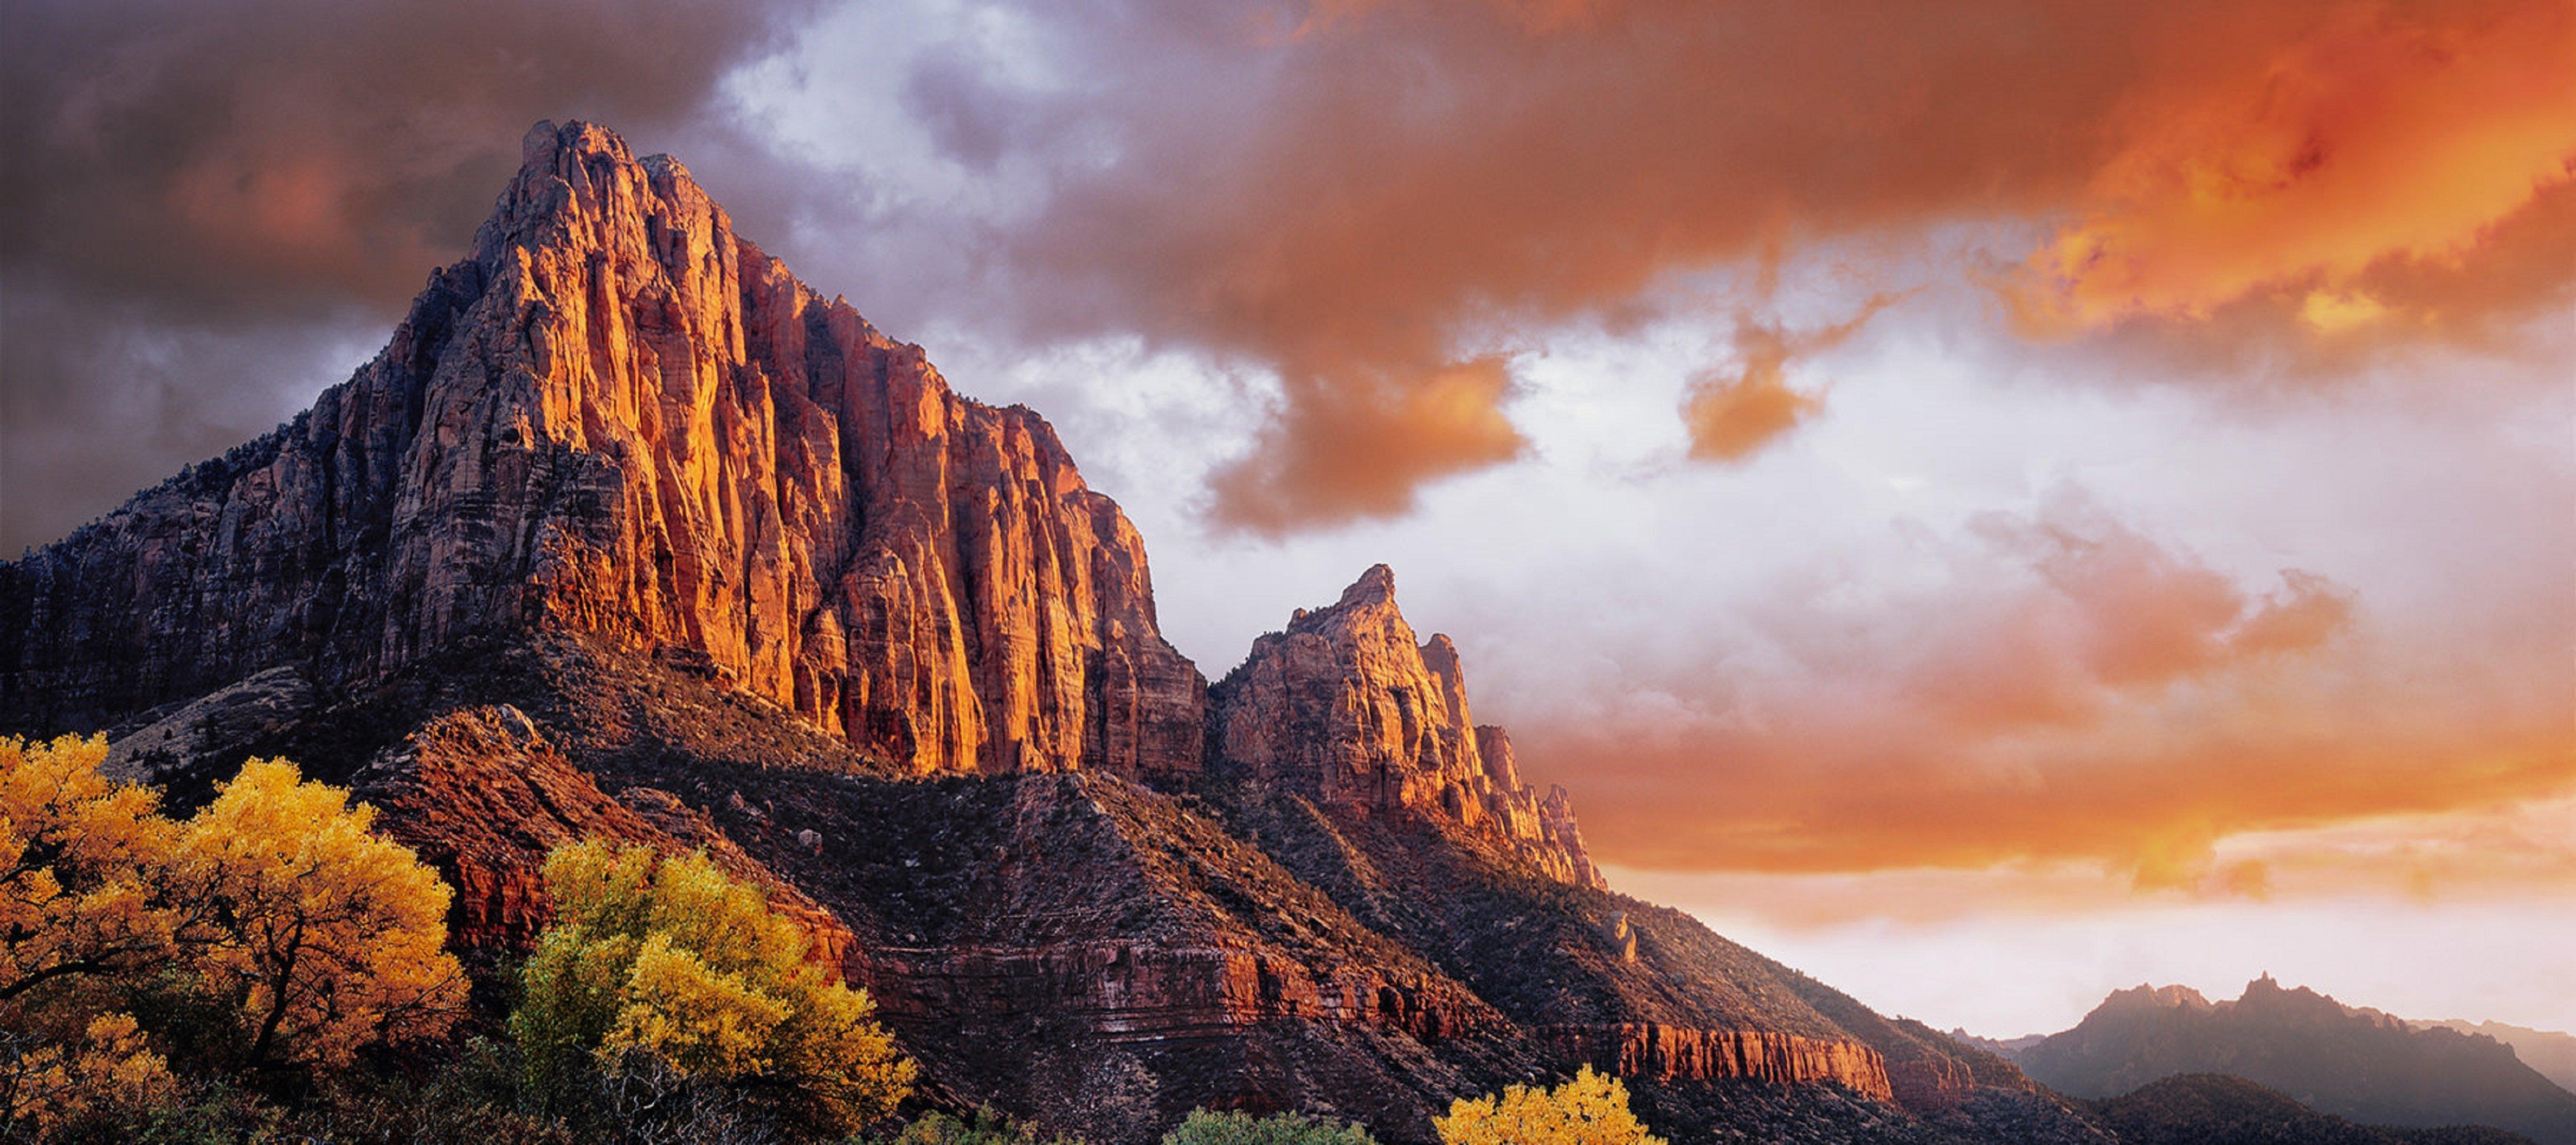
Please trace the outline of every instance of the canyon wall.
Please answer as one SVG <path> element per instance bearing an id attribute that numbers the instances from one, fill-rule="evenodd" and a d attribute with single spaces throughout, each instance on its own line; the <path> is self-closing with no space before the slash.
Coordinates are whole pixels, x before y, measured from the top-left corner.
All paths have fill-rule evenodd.
<path id="1" fill-rule="evenodd" d="M 1709 1030 L 1645 1023 L 1553 1027 L 1542 1032 L 1549 1042 L 1568 1057 L 1620 1076 L 1694 1080 L 1752 1078 L 1780 1084 L 1835 1082 L 1884 1101 L 1895 1096 L 1878 1053 L 1858 1042 L 1743 1030 Z"/>

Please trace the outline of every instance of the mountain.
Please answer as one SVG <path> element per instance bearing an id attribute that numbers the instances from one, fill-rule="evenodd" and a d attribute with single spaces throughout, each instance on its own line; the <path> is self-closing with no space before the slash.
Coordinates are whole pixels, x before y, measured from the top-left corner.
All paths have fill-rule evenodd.
<path id="1" fill-rule="evenodd" d="M 1954 1028 L 1946 1035 L 1960 1043 L 2010 1060 L 2016 1058 L 2021 1052 L 2046 1039 L 2050 1035 L 2042 1034 L 2024 1035 L 2010 1039 L 1998 1039 L 1983 1037 L 1970 1033 L 1963 1028 Z"/>
<path id="2" fill-rule="evenodd" d="M 2530 1139 L 2491 1128 L 2464 1126 L 2413 1129 L 2358 1125 L 2342 1118 L 2316 1112 L 2284 1094 L 2236 1077 L 2217 1074 L 2182 1074 L 2156 1081 L 2123 1096 L 2092 1103 L 2092 1112 L 2100 1123 L 2116 1132 L 2124 1145 L 2516 1145 Z"/>
<path id="3" fill-rule="evenodd" d="M 2514 1131 L 2548 1145 L 2576 1142 L 2576 1098 L 2518 1060 L 2513 1049 L 2490 1038 L 2443 1029 L 2420 1030 L 2376 1010 L 2351 1008 L 2305 988 L 2284 989 L 2268 975 L 2250 983 L 2239 999 L 2213 1003 L 2187 987 L 2141 987 L 2115 992 L 2075 1027 L 2020 1050 L 2013 1060 L 2035 1080 L 2077 1097 L 2107 1097 L 2177 1074 L 2224 1073 L 2270 1087 L 2325 1113 L 2368 1124 L 2400 1126 L 2486 1125 Z"/>
<path id="4" fill-rule="evenodd" d="M 1383 565 L 1255 644 L 1214 686 L 1159 635 L 1144 544 L 1114 502 L 1090 488 L 1041 416 L 960 397 L 927 361 L 747 242 L 681 166 L 588 124 L 539 124 L 469 257 L 434 273 L 381 354 L 278 431 L 183 472 L 61 541 L 0 567 L 0 732 L 111 731 L 112 767 L 157 781 L 184 806 L 252 755 L 282 754 L 382 807 L 381 829 L 422 853 L 456 886 L 451 938 L 480 966 L 526 944 L 548 917 L 540 868 L 548 847 L 590 835 L 707 853 L 803 922 L 824 956 L 873 993 L 937 1105 L 987 1104 L 1104 1142 L 1151 1141 L 1193 1107 L 1309 1110 L 1362 1120 L 1392 1141 L 1422 1141 L 1449 1100 L 1598 1065 L 1629 1079 L 1654 1124 L 1698 1136 L 1825 1141 L 2107 1140 L 2007 1062 L 1867 1007 L 1668 910 L 1612 892 L 1587 852 L 1568 792 L 1524 786 L 1507 733 L 1474 722 L 1455 644 L 1409 628 Z"/>
<path id="5" fill-rule="evenodd" d="M 2444 1028 L 2464 1034 L 2485 1036 L 2512 1047 L 2520 1060 L 2562 1088 L 2576 1091 L 2576 1036 L 2561 1032 L 2539 1030 L 2492 1021 L 2474 1023 L 2456 1019 L 2443 1021 L 2408 1021 L 2410 1026 L 2417 1029 Z"/>

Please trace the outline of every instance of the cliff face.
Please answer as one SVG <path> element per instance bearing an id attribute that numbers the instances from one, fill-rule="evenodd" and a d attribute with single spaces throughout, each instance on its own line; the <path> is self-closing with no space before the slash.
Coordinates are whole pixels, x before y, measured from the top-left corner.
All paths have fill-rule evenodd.
<path id="1" fill-rule="evenodd" d="M 337 688 L 363 684 L 439 648 L 530 631 L 562 629 L 689 660 L 886 758 L 919 771 L 1107 770 L 1136 776 L 1192 771 L 1199 762 L 1204 687 L 1194 668 L 1158 636 L 1143 545 L 1112 501 L 1088 489 L 1043 419 L 958 398 L 914 346 L 892 342 L 838 300 L 823 300 L 747 241 L 674 160 L 630 157 L 622 140 L 596 127 L 539 125 L 472 258 L 438 272 L 382 355 L 286 427 L 142 495 L 112 515 L 0 572 L 0 716 L 15 726 L 98 727 L 284 664 Z"/>
<path id="2" fill-rule="evenodd" d="M 1296 613 L 1286 630 L 1259 636 L 1246 660 L 1211 691 L 1212 752 L 1221 770 L 1266 788 L 1306 796 L 1333 813 L 1356 818 L 1412 818 L 1497 844 L 1560 881 L 1596 888 L 1607 886 L 1582 844 L 1567 791 L 1559 785 L 1543 798 L 1521 783 L 1508 736 L 1501 727 L 1473 723 L 1458 651 L 1445 634 L 1420 643 L 1396 606 L 1392 570 L 1380 564 L 1368 570 L 1329 607 Z"/>

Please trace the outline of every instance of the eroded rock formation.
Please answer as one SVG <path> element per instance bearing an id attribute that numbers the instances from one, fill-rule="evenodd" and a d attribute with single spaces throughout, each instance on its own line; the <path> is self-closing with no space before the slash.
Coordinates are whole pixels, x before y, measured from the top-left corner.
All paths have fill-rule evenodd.
<path id="1" fill-rule="evenodd" d="M 838 299 L 824 300 L 744 239 L 675 160 L 632 157 L 616 135 L 579 123 L 532 129 L 523 165 L 467 259 L 436 273 L 383 354 L 286 427 L 176 478 L 0 574 L 0 713 L 12 723 L 86 729 L 290 664 L 326 686 L 351 687 L 459 642 L 542 629 L 576 630 L 631 649 L 676 651 L 880 755 L 919 771 L 1107 770 L 1135 776 L 1187 771 L 1199 764 L 1204 685 L 1193 667 L 1158 636 L 1143 545 L 1114 503 L 1087 488 L 1048 425 L 1026 408 L 995 409 L 955 395 L 916 347 L 889 340 Z"/>
<path id="2" fill-rule="evenodd" d="M 1606 885 L 1583 846 L 1567 792 L 1560 785 L 1543 798 L 1521 782 L 1508 736 L 1500 727 L 1473 723 L 1458 651 L 1445 633 L 1419 643 L 1395 603 L 1393 571 L 1381 564 L 1366 571 L 1329 607 L 1296 613 L 1285 630 L 1258 637 L 1249 655 L 1212 693 L 1213 751 L 1223 767 L 1265 787 L 1306 795 L 1338 815 L 1413 817 L 1498 843 L 1561 881 L 1597 888 Z"/>
<path id="3" fill-rule="evenodd" d="M 1566 1055 L 1620 1076 L 1677 1079 L 1753 1078 L 1783 1084 L 1836 1082 L 1885 1101 L 1894 1096 L 1879 1055 L 1860 1042 L 1741 1030 L 1705 1030 L 1645 1023 L 1561 1027 L 1545 1031 L 1550 1039 Z"/>

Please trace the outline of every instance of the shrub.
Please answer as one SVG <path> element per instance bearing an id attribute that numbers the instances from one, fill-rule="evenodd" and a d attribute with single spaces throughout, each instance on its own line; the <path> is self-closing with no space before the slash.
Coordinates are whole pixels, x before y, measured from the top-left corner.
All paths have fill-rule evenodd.
<path id="1" fill-rule="evenodd" d="M 1034 1124 L 1014 1120 L 987 1105 L 979 1108 L 971 1121 L 939 1112 L 932 1112 L 912 1122 L 884 1145 L 1082 1145 L 1079 1139 L 1060 1135 L 1043 1139 Z"/>
<path id="2" fill-rule="evenodd" d="M 1454 1101 L 1449 1116 L 1434 1119 L 1435 1128 L 1444 1145 L 1665 1145 L 1662 1139 L 1651 1136 L 1628 1108 L 1628 1095 L 1623 1082 L 1585 1066 L 1570 1080 L 1552 1090 L 1513 1085 L 1499 1095 Z"/>
<path id="3" fill-rule="evenodd" d="M 1361 1126 L 1293 1113 L 1282 1113 L 1260 1119 L 1241 1111 L 1216 1112 L 1203 1109 L 1194 1110 L 1181 1124 L 1162 1138 L 1162 1145 L 1376 1145 L 1370 1134 Z"/>

